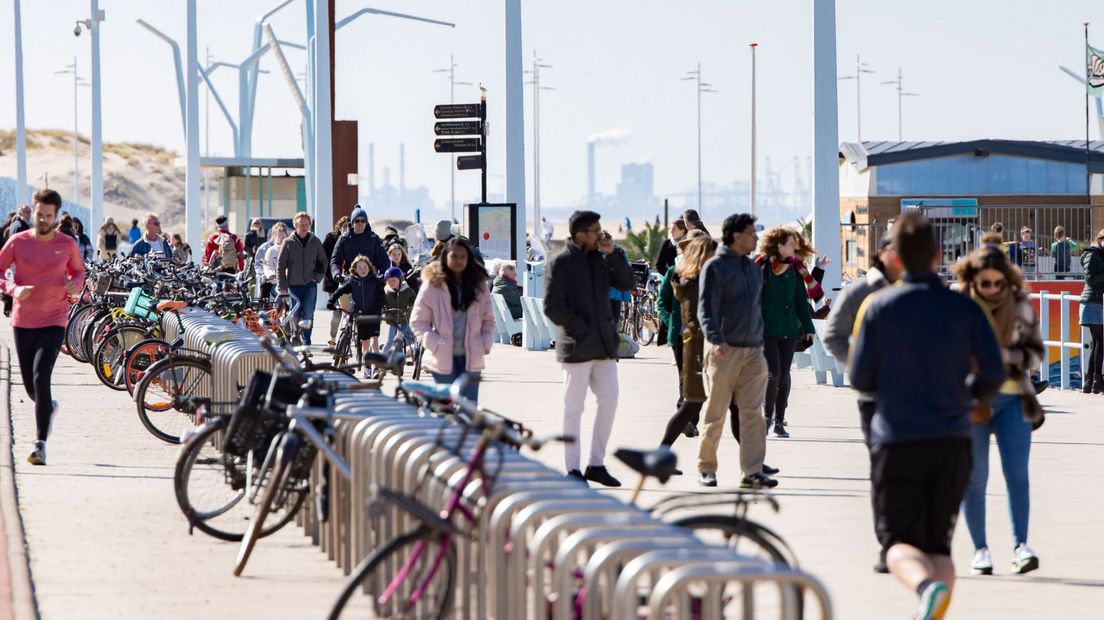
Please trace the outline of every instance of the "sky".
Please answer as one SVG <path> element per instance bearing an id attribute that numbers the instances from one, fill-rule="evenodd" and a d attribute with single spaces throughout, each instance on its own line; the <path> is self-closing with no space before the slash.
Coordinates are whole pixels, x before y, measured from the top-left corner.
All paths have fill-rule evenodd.
<path id="1" fill-rule="evenodd" d="M 702 96 L 703 176 L 707 182 L 725 185 L 750 178 L 750 42 L 757 42 L 758 168 L 763 179 L 767 156 L 787 188 L 812 149 L 811 0 L 523 0 L 523 49 L 528 69 L 535 50 L 550 68 L 541 70 L 542 85 L 556 88 L 541 93 L 541 203 L 547 208 L 577 204 L 586 195 L 586 141 L 590 135 L 617 128 L 630 134 L 623 144 L 598 148 L 597 190 L 614 194 L 622 163 L 648 161 L 655 165 L 655 193 L 660 197 L 696 191 L 696 101 L 693 83 L 679 80 L 700 61 L 704 78 L 719 92 Z M 838 75 L 854 75 L 856 54 L 876 73 L 862 75 L 862 133 L 865 140 L 896 140 L 898 131 L 896 86 L 879 84 L 903 71 L 905 89 L 920 95 L 904 99 L 904 139 L 940 141 L 982 138 L 1031 139 L 1079 139 L 1084 137 L 1084 89 L 1057 68 L 1083 66 L 1083 21 L 1099 22 L 1099 36 L 1089 35 L 1096 47 L 1104 47 L 1104 4 L 1088 0 L 1064 0 L 1043 4 L 1030 0 L 836 0 Z M 367 180 L 367 143 L 375 143 L 378 184 L 387 165 L 397 186 L 399 143 L 406 143 L 406 185 L 426 185 L 435 202 L 448 201 L 450 157 L 433 151 L 433 105 L 448 102 L 449 84 L 441 70 L 454 54 L 458 80 L 484 84 L 488 90 L 490 193 L 504 191 L 504 13 L 502 0 L 336 0 L 338 19 L 367 6 L 453 22 L 455 29 L 367 14 L 337 33 L 337 118 L 359 121 L 361 175 Z M 102 31 L 104 140 L 152 143 L 183 152 L 184 142 L 170 48 L 134 23 L 141 17 L 184 44 L 186 3 L 181 0 L 99 0 L 107 18 Z M 82 76 L 90 77 L 90 37 L 72 35 L 74 21 L 88 16 L 89 1 L 22 0 L 27 124 L 29 128 L 73 128 L 72 76 L 54 74 L 76 57 Z M 298 111 L 271 55 L 265 55 L 252 144 L 255 156 L 301 157 Z M 250 53 L 254 20 L 277 0 L 198 0 L 199 48 L 218 60 L 236 63 Z M 0 0 L 0 128 L 15 126 L 13 0 Z M 296 0 L 270 20 L 279 38 L 302 43 L 305 35 L 305 1 Z M 839 82 L 840 141 L 856 140 L 855 81 Z M 211 100 L 210 154 L 232 155 L 231 132 Z M 220 68 L 212 78 L 227 106 L 237 114 L 237 71 Z M 526 87 L 527 190 L 532 191 L 532 87 Z M 460 201 L 478 196 L 478 172 L 457 172 L 457 194 Z M 81 133 L 89 133 L 91 95 L 86 87 L 79 92 Z M 457 102 L 478 101 L 477 86 L 456 86 Z M 294 71 L 306 70 L 304 53 L 287 50 Z"/>

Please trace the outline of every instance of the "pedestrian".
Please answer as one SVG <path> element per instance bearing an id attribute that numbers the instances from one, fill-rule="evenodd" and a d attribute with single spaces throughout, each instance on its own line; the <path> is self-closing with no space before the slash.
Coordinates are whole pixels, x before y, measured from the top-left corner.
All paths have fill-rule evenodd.
<path id="1" fill-rule="evenodd" d="M 151 256 L 172 259 L 171 245 L 168 237 L 162 232 L 159 217 L 153 213 L 148 213 L 143 217 L 144 234 L 138 241 L 134 243 L 131 252 L 131 256 Z"/>
<path id="2" fill-rule="evenodd" d="M 326 269 L 325 253 L 321 241 L 311 232 L 312 220 L 306 212 L 297 212 L 293 219 L 294 232 L 281 244 L 277 260 L 277 285 L 281 294 L 289 294 L 296 298 L 300 304 L 298 320 L 306 321 L 307 325 L 302 329 L 303 344 L 309 346 L 311 342 L 314 315 L 319 283 L 323 280 Z"/>
<path id="3" fill-rule="evenodd" d="M 105 261 L 114 260 L 118 254 L 119 246 L 123 237 L 123 233 L 115 223 L 112 217 L 108 217 L 105 222 L 100 228 L 97 235 L 97 247 L 99 251 L 100 260 Z"/>
<path id="4" fill-rule="evenodd" d="M 875 414 L 871 424 L 872 498 L 879 542 L 886 551 L 888 570 L 919 597 L 918 619 L 942 618 L 949 604 L 956 576 L 949 548 L 960 504 L 965 494 L 971 467 L 970 410 L 973 402 L 991 399 L 1006 378 L 1000 347 L 981 306 L 946 287 L 934 270 L 942 260 L 932 224 L 916 212 L 902 214 L 893 228 L 892 247 L 906 270 L 901 283 L 868 298 L 858 315 L 859 326 L 851 353 L 850 379 L 855 390 L 875 394 Z"/>
<path id="5" fill-rule="evenodd" d="M 328 266 L 332 258 L 334 249 L 339 238 L 348 225 L 349 216 L 342 216 L 335 224 L 334 229 L 328 232 L 323 239 L 323 246 Z M 336 344 L 335 339 L 337 335 L 343 311 L 348 309 L 348 302 L 347 297 L 343 297 L 338 301 L 339 308 L 335 308 L 331 313 L 329 337 L 328 346 L 332 348 Z M 339 286 L 328 267 L 323 281 L 323 292 L 330 296 Z"/>
<path id="6" fill-rule="evenodd" d="M 1080 300 L 1079 320 L 1081 325 L 1089 328 L 1091 344 L 1088 355 L 1082 357 L 1082 392 L 1087 393 L 1104 394 L 1104 377 L 1102 377 L 1102 361 L 1104 361 L 1104 313 L 1102 309 L 1104 302 L 1104 228 L 1096 236 L 1093 242 L 1082 252 L 1080 259 L 1083 270 L 1084 285 Z"/>
<path id="7" fill-rule="evenodd" d="M 1013 572 L 1023 574 L 1039 568 L 1039 559 L 1027 544 L 1030 502 L 1028 467 L 1032 432 L 1044 419 L 1029 372 L 1038 367 L 1045 353 L 1039 322 L 1023 286 L 1022 276 L 998 248 L 979 248 L 956 263 L 954 269 L 961 291 L 978 302 L 988 313 L 1002 351 L 1008 377 L 993 400 L 976 405 L 971 414 L 972 469 L 962 508 L 975 551 L 972 562 L 972 572 L 976 575 L 992 575 L 993 566 L 986 535 L 986 488 L 988 479 L 990 437 L 995 434 L 1006 484 L 1013 535 Z"/>
<path id="8" fill-rule="evenodd" d="M 688 230 L 698 229 L 704 231 L 707 235 L 709 232 L 704 225 L 697 211 L 693 209 L 688 209 L 683 212 L 682 218 Z"/>
<path id="9" fill-rule="evenodd" d="M 7 238 L 6 232 L 11 225 L 18 217 L 18 211 L 12 211 L 7 214 L 4 224 L 0 226 L 0 246 L 2 246 L 2 241 Z"/>
<path id="10" fill-rule="evenodd" d="M 717 243 L 699 229 L 686 234 L 678 243 L 679 260 L 667 270 L 661 283 L 657 304 L 658 312 L 668 326 L 668 340 L 674 353 L 679 379 L 679 397 L 676 403 L 676 410 L 667 425 L 660 445 L 671 446 L 681 433 L 691 437 L 698 435 L 696 427 L 706 395 L 702 380 L 702 354 L 704 341 L 697 315 L 699 282 L 698 278 L 705 262 L 715 254 Z"/>
<path id="11" fill-rule="evenodd" d="M 755 261 L 762 271 L 763 279 L 761 309 L 763 320 L 763 350 L 769 373 L 764 402 L 766 429 L 772 428 L 778 438 L 788 438 L 789 434 L 785 427 L 785 417 L 791 385 L 791 368 L 795 351 L 800 340 L 810 344 L 815 333 L 808 299 L 820 291 L 819 285 L 807 271 L 803 262 L 795 256 L 799 235 L 793 230 L 783 227 L 776 227 L 766 232 L 759 246 L 759 253 Z"/>
<path id="12" fill-rule="evenodd" d="M 336 309 L 337 299 L 349 295 L 349 305 L 350 321 L 361 315 L 379 315 L 384 305 L 384 282 L 378 275 L 375 267 L 366 256 L 362 255 L 354 258 L 350 266 L 348 277 L 331 295 L 326 307 L 332 311 Z M 361 344 L 361 352 L 378 352 L 379 323 L 356 322 L 357 337 Z M 366 379 L 376 378 L 379 374 L 378 368 L 365 366 L 362 373 Z"/>
<path id="13" fill-rule="evenodd" d="M 479 384 L 486 354 L 490 353 L 496 332 L 495 321 L 487 285 L 488 274 L 480 263 L 475 260 L 474 250 L 464 238 L 454 237 L 448 241 L 443 252 L 423 270 L 423 285 L 417 295 L 411 314 L 410 326 L 424 349 L 422 361 L 423 367 L 431 372 L 437 383 L 450 383 L 467 372 L 471 380 L 462 391 L 462 396 L 473 403 L 478 403 Z"/>
<path id="14" fill-rule="evenodd" d="M 1071 271 L 1072 255 L 1080 249 L 1077 243 L 1067 238 L 1064 226 L 1055 226 L 1053 233 L 1054 240 L 1051 244 L 1050 249 L 1050 254 L 1054 261 L 1054 271 L 1058 280 L 1067 279 L 1067 274 Z"/>
<path id="15" fill-rule="evenodd" d="M 601 236 L 600 214 L 592 211 L 574 211 L 569 220 L 569 238 L 564 249 L 546 264 L 546 293 L 543 304 L 546 316 L 560 328 L 555 344 L 557 361 L 561 363 L 564 385 L 564 435 L 578 439 L 588 386 L 596 397 L 597 405 L 587 469 L 580 472 L 580 441 L 565 444 L 565 466 L 569 476 L 596 482 L 605 486 L 617 487 L 622 484 L 609 473 L 604 464 L 606 449 L 617 408 L 618 392 L 617 362 L 620 339 L 617 332 L 607 292 L 611 287 L 624 291 L 631 290 L 636 284 L 624 253 L 618 253 L 611 238 Z"/>
<path id="16" fill-rule="evenodd" d="M 542 216 L 539 237 L 546 252 L 550 247 L 550 242 L 554 234 L 554 227 L 546 218 Z"/>
<path id="17" fill-rule="evenodd" d="M 1020 241 L 1007 244 L 1007 252 L 1011 261 L 1022 269 L 1025 274 L 1031 274 L 1035 272 L 1036 268 L 1036 245 L 1033 239 L 1033 232 L 1031 228 L 1025 226 L 1020 229 L 1019 237 Z"/>
<path id="18" fill-rule="evenodd" d="M 190 246 L 185 242 L 180 234 L 174 233 L 170 238 L 170 243 L 172 250 L 172 259 L 175 265 L 185 265 L 192 262 L 192 252 Z"/>
<path id="19" fill-rule="evenodd" d="M 79 241 L 74 229 L 73 218 L 69 215 L 63 212 L 62 216 L 58 221 L 57 227 L 60 232 L 68 236 L 78 242 L 79 246 Z"/>
<path id="20" fill-rule="evenodd" d="M 388 246 L 386 251 L 389 259 L 389 267 L 395 267 L 401 269 L 404 279 L 413 267 L 408 257 L 406 249 L 404 245 L 396 241 L 392 243 Z"/>
<path id="21" fill-rule="evenodd" d="M 89 237 L 85 233 L 83 224 L 81 220 L 73 217 L 72 221 L 73 231 L 79 247 L 82 258 L 84 261 L 89 263 L 95 261 L 95 249 Z"/>
<path id="22" fill-rule="evenodd" d="M 655 259 L 655 269 L 657 273 L 666 274 L 670 267 L 674 265 L 676 257 L 678 254 L 677 245 L 680 240 L 685 237 L 688 231 L 685 222 L 681 219 L 676 219 L 670 223 L 667 239 L 665 238 Z"/>
<path id="23" fill-rule="evenodd" d="M 220 214 L 215 220 L 216 230 L 207 240 L 204 253 L 204 265 L 225 273 L 236 273 L 244 269 L 244 260 L 245 254 L 243 242 L 233 233 L 229 231 L 228 217 Z"/>
<path id="24" fill-rule="evenodd" d="M 31 222 L 32 210 L 30 205 L 23 204 L 16 211 L 17 215 L 5 232 L 5 241 L 16 234 L 33 228 Z"/>
<path id="25" fill-rule="evenodd" d="M 283 244 L 291 233 L 284 222 L 277 222 L 270 230 L 270 240 L 266 243 L 267 247 L 258 248 L 264 250 L 264 257 L 262 263 L 262 279 L 259 288 L 261 299 L 270 299 L 277 284 L 278 276 L 278 260 Z"/>
<path id="26" fill-rule="evenodd" d="M 0 251 L 0 289 L 15 299 L 14 310 L 11 320 L 18 362 L 25 390 L 34 403 L 37 435 L 33 450 L 27 458 L 32 465 L 46 465 L 46 442 L 52 429 L 52 422 L 58 411 L 58 402 L 52 399 L 52 372 L 63 341 L 69 307 L 68 296 L 79 294 L 83 287 L 85 271 L 76 241 L 55 230 L 55 221 L 63 200 L 55 190 L 45 189 L 33 194 L 33 229 L 14 234 Z M 7 278 L 7 270 L 14 266 L 14 278 Z"/>
<path id="27" fill-rule="evenodd" d="M 890 237 L 884 236 L 878 244 L 876 253 L 871 257 L 870 267 L 863 278 L 844 288 L 827 320 L 823 341 L 824 345 L 835 359 L 845 361 L 849 359 L 850 343 L 856 317 L 863 302 L 873 293 L 885 288 L 898 281 L 902 274 L 902 267 L 892 247 Z M 870 449 L 870 426 L 875 410 L 874 393 L 857 392 L 857 401 L 864 444 Z M 879 558 L 873 567 L 876 573 L 889 573 L 885 561 L 885 548 L 879 551 Z"/>
<path id="28" fill-rule="evenodd" d="M 739 411 L 741 488 L 774 487 L 779 483 L 763 471 L 766 443 L 766 428 L 762 410 L 769 372 L 763 351 L 762 271 L 747 255 L 756 248 L 759 227 L 754 215 L 746 214 L 731 215 L 724 220 L 722 231 L 722 246 L 704 266 L 700 278 L 697 316 L 706 342 L 703 346 L 703 381 L 706 394 L 703 435 L 698 457 L 699 485 L 710 487 L 717 486 L 717 448 L 723 431 L 725 414 L 734 398 Z"/>
<path id="29" fill-rule="evenodd" d="M 512 261 L 503 261 L 498 266 L 499 272 L 493 282 L 492 292 L 503 296 L 512 318 L 516 320 L 521 319 L 523 314 L 521 298 L 521 288 L 516 281 L 516 269 Z"/>
<path id="30" fill-rule="evenodd" d="M 329 267 L 333 279 L 339 284 L 354 258 L 361 255 L 366 256 L 374 266 L 381 267 L 390 264 L 385 249 L 379 236 L 371 229 L 365 209 L 358 204 L 353 209 L 350 216 L 348 227 L 340 236 L 335 243 L 334 250 L 330 260 Z"/>
<path id="31" fill-rule="evenodd" d="M 411 312 L 418 293 L 405 281 L 402 271 L 397 267 L 389 267 L 384 274 L 384 312 L 388 326 L 388 332 L 384 353 L 390 355 L 397 333 L 401 332 L 404 336 L 404 344 L 408 345 L 418 342 L 409 323 Z"/>
<path id="32" fill-rule="evenodd" d="M 128 232 L 128 238 L 131 245 L 137 243 L 143 235 L 142 231 L 139 227 L 139 219 L 132 219 L 132 225 Z"/>
<path id="33" fill-rule="evenodd" d="M 255 258 L 257 250 L 266 240 L 263 222 L 260 218 L 254 218 L 251 222 L 250 226 L 243 244 L 243 248 L 247 256 Z"/>

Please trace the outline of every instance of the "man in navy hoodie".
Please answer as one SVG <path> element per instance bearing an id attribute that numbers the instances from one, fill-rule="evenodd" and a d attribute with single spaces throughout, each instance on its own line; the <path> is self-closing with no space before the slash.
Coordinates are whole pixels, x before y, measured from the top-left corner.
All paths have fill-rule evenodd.
<path id="1" fill-rule="evenodd" d="M 932 268 L 941 258 L 932 225 L 917 213 L 906 213 L 894 224 L 892 245 L 906 272 L 900 283 L 868 297 L 858 312 L 858 331 L 851 353 L 850 377 L 853 389 L 874 395 L 874 415 L 870 424 L 871 481 L 876 534 L 885 552 L 889 571 L 919 596 L 918 619 L 942 618 L 949 604 L 956 576 L 949 546 L 971 471 L 970 411 L 974 403 L 994 397 L 1006 377 L 1001 349 L 983 309 L 971 297 L 949 290 Z"/>

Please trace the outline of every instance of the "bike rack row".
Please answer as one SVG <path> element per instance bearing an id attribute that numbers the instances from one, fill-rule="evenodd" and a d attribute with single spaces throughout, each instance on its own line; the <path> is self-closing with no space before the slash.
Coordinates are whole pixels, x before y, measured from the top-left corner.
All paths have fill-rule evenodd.
<path id="1" fill-rule="evenodd" d="M 776 611 L 783 618 L 803 618 L 808 601 L 814 601 L 819 618 L 833 618 L 828 593 L 817 579 L 801 571 L 742 555 L 727 547 L 709 545 L 684 528 L 673 526 L 512 450 L 503 449 L 503 463 L 490 497 L 477 477 L 464 488 L 464 501 L 479 517 L 474 529 L 456 532 L 456 573 L 452 617 L 509 620 L 520 618 L 583 618 L 695 617 L 720 618 L 737 606 L 745 618 Z M 375 489 L 382 487 L 410 496 L 436 511 L 463 479 L 478 433 L 464 434 L 460 424 L 442 427 L 443 420 L 377 391 L 338 392 L 334 407 L 334 450 L 348 462 L 351 477 L 347 479 L 321 458 L 316 459 L 308 497 L 296 523 L 346 575 L 372 551 L 420 524 L 416 513 L 380 499 Z M 181 313 L 188 347 L 212 355 L 215 401 L 232 401 L 255 369 L 271 371 L 275 365 L 252 334 L 202 310 Z M 216 346 L 208 344 L 201 331 L 215 327 L 244 331 L 243 337 Z M 166 335 L 175 340 L 175 319 L 164 324 Z M 319 497 L 320 481 L 328 477 L 328 497 Z M 466 438 L 455 452 L 437 445 L 438 436 L 449 447 Z M 487 470 L 493 470 L 498 459 L 493 452 L 487 454 Z M 401 565 L 383 567 L 382 575 L 395 575 Z M 315 506 L 323 504 L 328 518 L 320 522 Z M 586 591 L 582 609 L 576 609 L 576 593 Z M 336 373 L 334 381 L 354 381 Z M 378 591 L 386 584 L 367 584 Z"/>

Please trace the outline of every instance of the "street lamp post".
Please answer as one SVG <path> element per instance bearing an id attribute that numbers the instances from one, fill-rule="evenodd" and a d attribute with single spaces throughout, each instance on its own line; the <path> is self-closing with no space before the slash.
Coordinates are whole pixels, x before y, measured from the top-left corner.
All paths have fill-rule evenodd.
<path id="1" fill-rule="evenodd" d="M 880 82 L 884 85 L 896 85 L 896 89 L 898 97 L 898 140 L 903 142 L 903 125 L 902 102 L 904 97 L 912 97 L 919 96 L 917 93 L 905 92 L 903 88 L 903 75 L 900 67 L 898 67 L 897 79 Z"/>
<path id="2" fill-rule="evenodd" d="M 56 74 L 73 74 L 73 95 L 74 103 L 73 107 L 74 121 L 73 137 L 74 147 L 74 186 L 72 199 L 74 203 L 78 202 L 80 194 L 79 189 L 79 148 L 78 103 L 78 88 L 81 86 L 87 86 L 88 82 L 79 76 L 77 68 L 77 57 L 74 55 L 73 64 L 64 66 L 66 68 L 53 72 Z"/>
<path id="3" fill-rule="evenodd" d="M 756 210 L 756 98 L 756 53 L 757 43 L 750 43 L 751 55 L 751 152 L 750 213 L 755 216 Z"/>
<path id="4" fill-rule="evenodd" d="M 857 142 L 861 143 L 861 74 L 866 73 L 871 74 L 875 72 L 867 68 L 867 64 L 861 61 L 861 57 L 857 54 L 856 59 L 856 75 L 842 76 L 837 79 L 842 80 L 849 80 L 854 79 L 856 82 L 856 89 L 857 97 L 856 101 L 857 111 Z"/>
<path id="5" fill-rule="evenodd" d="M 534 215 L 533 223 L 535 239 L 539 234 L 539 228 L 541 220 L 540 189 L 540 90 L 556 90 L 552 87 L 545 87 L 540 85 L 540 69 L 553 67 L 544 63 L 534 48 L 532 70 L 526 72 L 532 74 L 532 81 L 528 83 L 533 85 L 533 101 L 534 111 L 533 115 L 534 135 L 533 155 L 534 177 L 533 197 Z"/>
<path id="6" fill-rule="evenodd" d="M 21 13 L 20 0 L 14 0 L 14 26 L 15 70 L 16 124 L 17 177 L 16 198 L 17 204 L 29 201 L 26 164 L 26 142 L 24 106 L 21 20 Z"/>
<path id="7" fill-rule="evenodd" d="M 90 31 L 91 39 L 91 53 L 92 123 L 91 140 L 92 144 L 89 213 L 88 230 L 98 230 L 103 214 L 103 155 L 101 99 L 100 52 L 100 25 L 105 19 L 105 12 L 98 7 L 99 0 L 90 0 L 90 17 L 83 20 L 77 20 L 74 34 L 80 36 L 83 27 Z"/>
<path id="8" fill-rule="evenodd" d="M 712 84 L 708 83 L 702 81 L 701 65 L 699 61 L 696 66 L 695 70 L 687 72 L 686 76 L 680 79 L 683 81 L 696 81 L 697 107 L 697 176 L 698 198 L 697 208 L 700 216 L 702 211 L 702 148 L 701 115 L 701 97 L 702 93 L 714 93 L 719 92 L 712 88 Z"/>
<path id="9" fill-rule="evenodd" d="M 434 70 L 435 73 L 448 73 L 450 88 L 450 103 L 455 103 L 454 89 L 456 85 L 474 85 L 470 82 L 460 81 L 456 81 L 455 76 L 455 69 L 458 65 L 454 61 L 454 56 L 450 53 L 450 63 L 448 68 Z M 451 218 L 454 223 L 456 220 L 455 177 L 456 169 L 454 159 L 451 155 L 448 157 L 450 173 L 450 198 Z"/>

